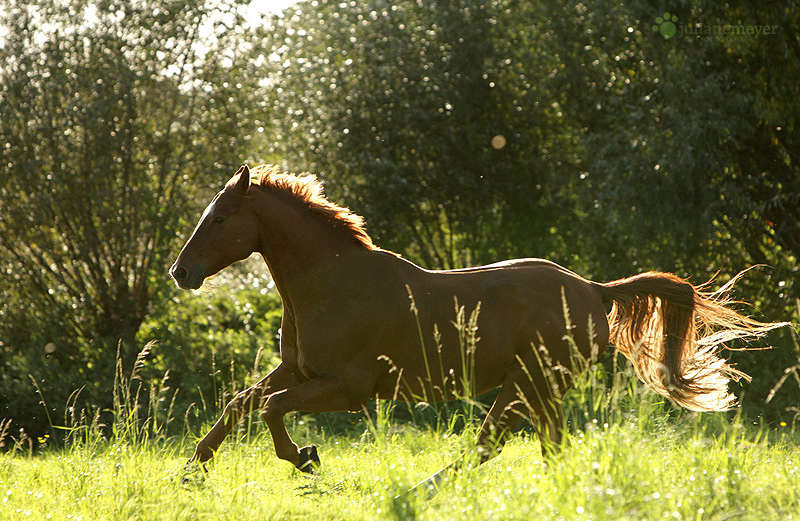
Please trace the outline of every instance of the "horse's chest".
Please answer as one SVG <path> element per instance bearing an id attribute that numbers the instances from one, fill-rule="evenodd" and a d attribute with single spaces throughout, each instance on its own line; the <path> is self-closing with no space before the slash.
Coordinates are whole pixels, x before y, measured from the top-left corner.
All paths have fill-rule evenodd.
<path id="1" fill-rule="evenodd" d="M 313 362 L 309 360 L 301 346 L 297 328 L 293 313 L 285 312 L 282 323 L 280 342 L 280 352 L 282 363 L 289 371 L 298 376 L 308 379 L 313 378 L 319 374 L 312 368 Z"/>
<path id="2" fill-rule="evenodd" d="M 319 375 L 319 370 L 315 368 L 313 357 L 308 357 L 304 351 L 299 348 L 296 344 L 290 344 L 286 343 L 281 345 L 281 358 L 284 366 L 294 374 L 302 376 L 307 379 L 312 379 Z"/>

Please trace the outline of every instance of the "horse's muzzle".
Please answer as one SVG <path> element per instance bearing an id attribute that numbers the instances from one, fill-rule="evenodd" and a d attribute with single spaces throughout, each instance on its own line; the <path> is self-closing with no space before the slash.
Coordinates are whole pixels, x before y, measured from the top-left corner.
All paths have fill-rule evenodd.
<path id="1" fill-rule="evenodd" d="M 176 263 L 170 268 L 169 272 L 178 285 L 182 289 L 198 289 L 202 284 L 202 277 L 190 277 L 190 272 L 184 267 Z"/>

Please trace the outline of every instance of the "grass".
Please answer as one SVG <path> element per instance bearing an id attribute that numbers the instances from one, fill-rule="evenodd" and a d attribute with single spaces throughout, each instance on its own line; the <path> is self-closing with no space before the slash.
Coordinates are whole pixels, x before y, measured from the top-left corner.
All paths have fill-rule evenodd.
<path id="1" fill-rule="evenodd" d="M 439 493 L 429 500 L 410 491 L 412 486 L 453 461 L 472 445 L 483 408 L 479 403 L 409 408 L 382 402 L 355 422 L 336 421 L 342 416 L 289 416 L 290 431 L 298 445 L 318 444 L 323 465 L 315 475 L 307 475 L 275 457 L 269 435 L 256 414 L 232 434 L 208 466 L 208 473 L 187 474 L 183 467 L 197 440 L 186 422 L 183 436 L 167 435 L 173 412 L 171 402 L 165 414 L 152 406 L 162 393 L 158 384 L 151 391 L 150 409 L 140 414 L 141 379 L 137 375 L 150 346 L 144 348 L 130 376 L 125 375 L 118 364 L 112 425 L 101 427 L 98 419 L 73 418 L 65 447 L 47 447 L 47 438 L 39 438 L 40 449 L 34 454 L 32 441 L 7 437 L 8 425 L 0 423 L 0 442 L 14 441 L 12 449 L 0 454 L 0 520 L 250 520 L 578 520 L 731 520 L 800 519 L 800 429 L 783 423 L 776 429 L 750 424 L 737 413 L 694 413 L 672 410 L 635 380 L 631 366 L 622 363 L 616 350 L 601 365 L 575 359 L 574 388 L 563 398 L 569 431 L 566 449 L 548 462 L 543 461 L 537 436 L 527 429 L 517 433 L 499 456 L 479 467 L 462 471 L 442 484 Z"/>
<path id="2" fill-rule="evenodd" d="M 324 465 L 315 476 L 304 475 L 275 457 L 267 433 L 257 426 L 240 440 L 227 442 L 209 466 L 209 472 L 181 485 L 183 465 L 193 448 L 193 440 L 186 437 L 173 441 L 149 440 L 85 441 L 32 456 L 21 450 L 0 455 L 0 519 L 163 520 L 323 519 L 340 520 L 409 519 L 439 520 L 490 519 L 641 520 L 645 519 L 752 520 L 800 518 L 800 436 L 788 427 L 775 431 L 744 425 L 724 414 L 702 416 L 690 414 L 656 425 L 633 417 L 608 426 L 591 422 L 571 435 L 569 448 L 548 464 L 543 463 L 535 435 L 519 432 L 500 455 L 483 466 L 452 477 L 430 501 L 414 495 L 408 489 L 458 456 L 471 443 L 474 427 L 454 436 L 447 430 L 373 421 L 363 436 L 338 436 L 307 428 L 295 432 L 298 443 L 318 443 Z"/>

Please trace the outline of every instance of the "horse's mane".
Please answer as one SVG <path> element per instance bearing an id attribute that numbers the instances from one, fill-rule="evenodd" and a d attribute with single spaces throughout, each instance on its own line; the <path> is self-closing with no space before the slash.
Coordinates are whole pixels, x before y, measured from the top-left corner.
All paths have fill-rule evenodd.
<path id="1" fill-rule="evenodd" d="M 314 213 L 346 230 L 358 243 L 371 250 L 378 249 L 374 244 L 364 228 L 364 219 L 347 208 L 338 205 L 330 201 L 324 196 L 322 184 L 316 176 L 308 173 L 299 175 L 293 173 L 283 172 L 273 165 L 262 165 L 252 169 L 251 174 L 254 178 L 252 182 L 263 189 L 287 196 L 304 204 Z"/>

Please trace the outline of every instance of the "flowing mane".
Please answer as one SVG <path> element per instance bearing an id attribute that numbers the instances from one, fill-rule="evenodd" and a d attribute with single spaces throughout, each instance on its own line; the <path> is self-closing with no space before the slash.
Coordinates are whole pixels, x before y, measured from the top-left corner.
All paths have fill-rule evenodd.
<path id="1" fill-rule="evenodd" d="M 280 171 L 275 165 L 262 165 L 252 169 L 251 174 L 258 177 L 252 182 L 266 190 L 279 193 L 287 196 L 305 204 L 312 212 L 335 225 L 339 226 L 348 232 L 359 243 L 368 249 L 373 250 L 378 249 L 364 228 L 364 219 L 347 208 L 338 205 L 330 201 L 325 197 L 322 184 L 315 175 L 307 173 L 300 175 Z M 234 182 L 236 177 L 228 183 Z"/>

